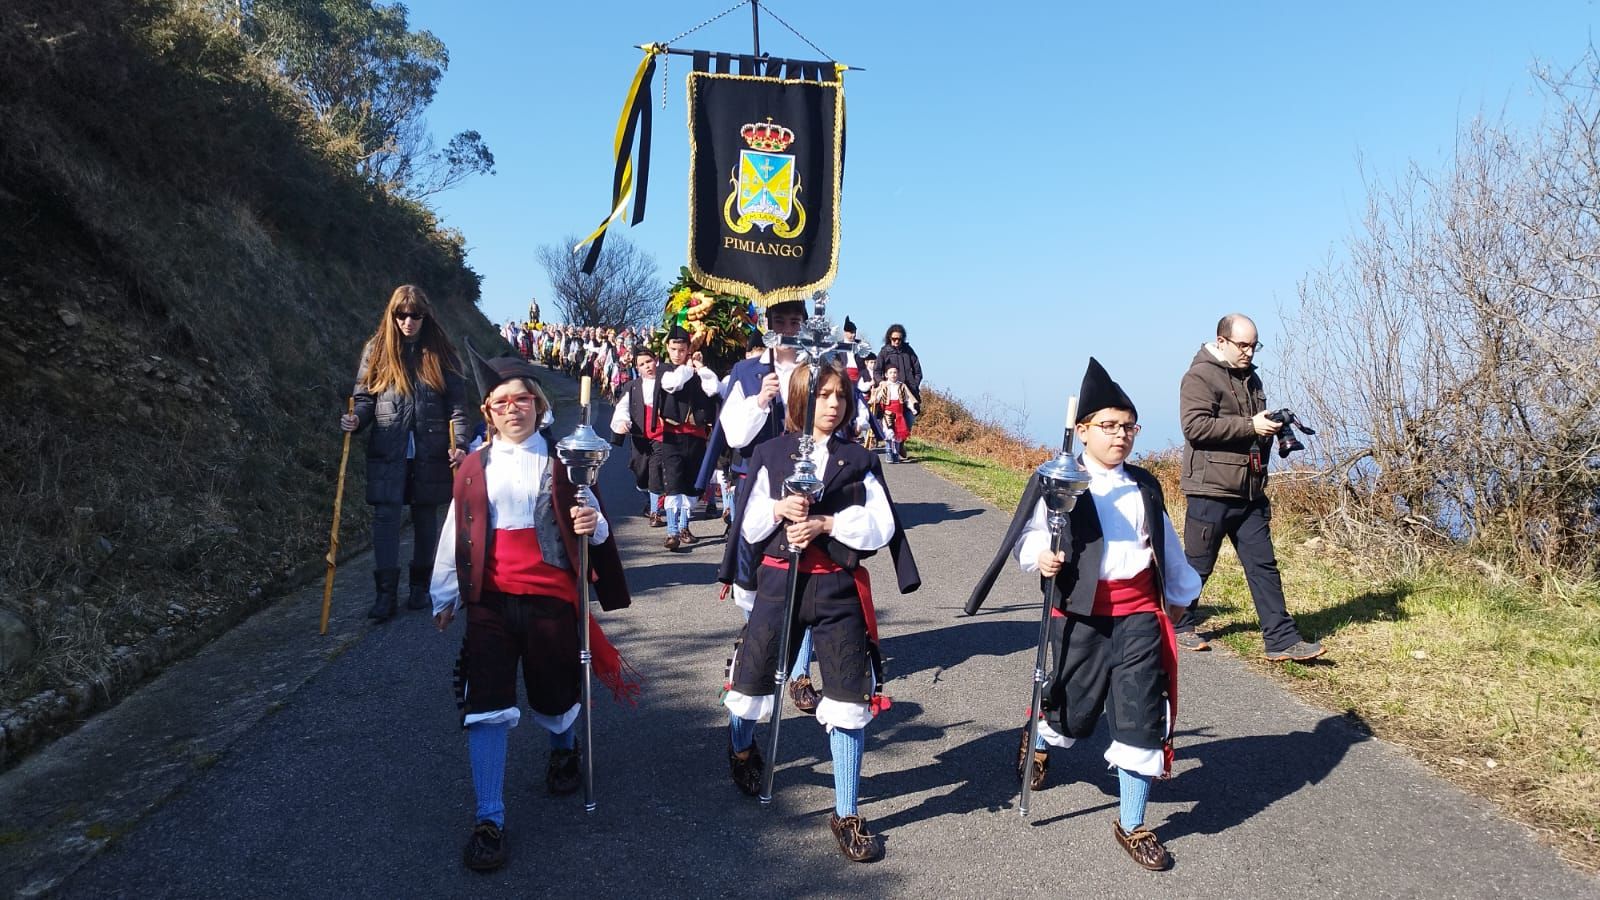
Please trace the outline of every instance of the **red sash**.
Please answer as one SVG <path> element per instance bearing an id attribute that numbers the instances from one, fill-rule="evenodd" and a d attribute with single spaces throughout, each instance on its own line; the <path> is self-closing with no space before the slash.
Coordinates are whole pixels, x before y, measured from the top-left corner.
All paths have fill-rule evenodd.
<path id="1" fill-rule="evenodd" d="M 904 413 L 904 404 L 900 399 L 882 403 L 883 410 L 893 414 L 893 432 L 894 440 L 903 442 L 908 438 L 909 432 Z"/>

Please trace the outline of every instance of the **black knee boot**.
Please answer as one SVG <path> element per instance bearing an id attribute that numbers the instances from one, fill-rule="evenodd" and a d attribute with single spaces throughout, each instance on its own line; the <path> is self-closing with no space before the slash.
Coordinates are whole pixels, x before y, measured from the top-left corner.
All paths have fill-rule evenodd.
<path id="1" fill-rule="evenodd" d="M 413 563 L 409 570 L 409 584 L 410 590 L 406 608 L 412 610 L 423 610 L 431 607 L 430 587 L 431 577 L 431 566 Z"/>
<path id="2" fill-rule="evenodd" d="M 389 620 L 396 612 L 399 572 L 397 568 L 374 570 L 375 592 L 374 604 L 367 616 L 380 622 Z"/>

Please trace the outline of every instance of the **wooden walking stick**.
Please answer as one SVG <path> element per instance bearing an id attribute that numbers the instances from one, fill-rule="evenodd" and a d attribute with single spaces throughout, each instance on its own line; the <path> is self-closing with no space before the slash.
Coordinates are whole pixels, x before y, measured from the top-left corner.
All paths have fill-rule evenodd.
<path id="1" fill-rule="evenodd" d="M 339 544 L 339 533 L 346 472 L 351 442 L 352 432 L 346 431 L 344 435 L 335 496 L 329 549 L 326 559 L 327 565 L 321 613 L 319 634 L 326 635 L 328 627 L 334 579 L 337 566 L 337 555 Z M 347 403 L 347 415 L 353 415 L 353 396 Z"/>

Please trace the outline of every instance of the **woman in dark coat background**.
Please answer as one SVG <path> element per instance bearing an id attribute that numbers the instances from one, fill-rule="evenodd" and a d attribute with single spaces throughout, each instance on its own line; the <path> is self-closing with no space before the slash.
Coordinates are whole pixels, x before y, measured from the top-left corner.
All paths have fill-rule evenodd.
<path id="1" fill-rule="evenodd" d="M 453 481 L 452 467 L 465 455 L 468 437 L 462 368 L 450 340 L 432 314 L 426 293 L 415 285 L 402 285 L 393 292 L 375 334 L 365 345 L 353 393 L 354 413 L 341 417 L 341 429 L 353 432 L 372 426 L 367 445 L 367 502 L 374 506 L 373 523 L 375 602 L 367 616 L 382 621 L 392 617 L 397 606 L 400 526 L 403 506 L 410 505 L 414 534 L 408 609 L 429 608 L 428 587 L 440 528 L 439 507 L 451 501 Z"/>
<path id="2" fill-rule="evenodd" d="M 878 354 L 877 372 L 881 375 L 891 366 L 898 369 L 900 381 L 908 386 L 920 409 L 923 374 L 917 353 L 907 341 L 905 328 L 900 323 L 894 323 L 886 330 L 884 342 Z M 914 425 L 916 413 L 908 407 L 905 418 L 905 425 L 908 430 Z M 910 458 L 902 453 L 900 460 L 910 462 Z"/>

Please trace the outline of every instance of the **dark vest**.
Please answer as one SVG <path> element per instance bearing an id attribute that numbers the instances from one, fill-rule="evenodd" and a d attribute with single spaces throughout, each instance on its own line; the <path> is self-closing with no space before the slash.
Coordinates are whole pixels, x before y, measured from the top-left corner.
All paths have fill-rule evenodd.
<path id="1" fill-rule="evenodd" d="M 698 376 L 691 376 L 676 392 L 668 392 L 662 385 L 661 377 L 665 372 L 658 369 L 654 407 L 657 413 L 665 422 L 675 425 L 695 425 L 709 429 L 716 419 L 717 405 L 720 396 L 716 393 L 706 394 Z"/>
<path id="2" fill-rule="evenodd" d="M 1078 615 L 1091 615 L 1104 551 L 1104 535 L 1093 498 L 1087 492 L 1080 497 L 1069 516 L 1070 530 L 1067 561 L 1056 577 L 1059 607 L 1066 612 Z M 1164 572 L 1165 549 L 1163 518 L 1165 514 L 1164 496 L 1158 480 L 1144 468 L 1124 463 L 1124 469 L 1137 486 L 1144 501 L 1146 526 L 1149 533 L 1155 564 L 1155 575 L 1158 598 L 1165 603 Z"/>
<path id="3" fill-rule="evenodd" d="M 781 391 L 779 396 L 774 398 L 765 423 L 752 441 L 746 446 L 733 449 L 735 471 L 742 472 L 753 471 L 748 462 L 758 446 L 783 434 L 785 411 Z M 762 382 L 765 376 L 776 371 L 773 363 L 764 361 L 772 350 L 760 357 L 742 360 L 735 364 L 730 374 L 731 384 L 739 385 L 745 398 L 751 398 L 760 393 Z"/>
<path id="4" fill-rule="evenodd" d="M 830 442 L 826 471 L 818 473 L 824 483 L 823 496 L 811 505 L 812 514 L 833 515 L 849 507 L 864 504 L 866 499 L 864 479 L 871 470 L 875 457 L 856 444 L 842 440 L 836 436 Z M 783 481 L 793 473 L 799 443 L 796 435 L 784 435 L 770 443 L 775 452 L 763 452 L 755 470 L 765 465 L 769 480 L 769 491 L 774 501 L 784 497 Z M 875 551 L 858 551 L 833 540 L 829 535 L 821 535 L 813 543 L 839 565 L 850 570 L 857 568 L 862 560 L 874 555 Z M 789 552 L 784 529 L 781 525 L 767 539 L 755 545 L 757 555 L 787 556 Z"/>
<path id="5" fill-rule="evenodd" d="M 646 405 L 643 393 L 644 377 L 636 378 L 629 384 L 628 393 L 629 412 L 632 425 L 630 434 L 641 440 L 652 427 L 659 427 L 659 421 L 647 421 L 647 416 L 654 417 L 660 409 L 660 399 L 663 392 L 660 385 L 659 371 L 655 383 L 655 390 L 650 405 Z"/>
<path id="6" fill-rule="evenodd" d="M 492 535 L 485 473 L 488 445 L 466 457 L 456 471 L 454 488 L 457 577 L 463 604 L 480 602 L 487 557 L 491 550 Z M 548 478 L 550 502 L 548 514 L 543 504 L 537 511 L 540 548 L 548 563 L 571 570 L 573 561 L 579 558 L 579 537 L 573 532 L 570 508 L 575 505 L 577 489 L 568 477 L 565 468 L 552 453 Z M 590 578 L 595 587 L 594 596 L 605 610 L 627 608 L 631 600 L 613 535 L 600 545 L 590 547 Z M 551 451 L 556 443 L 549 430 L 540 432 Z M 552 535 L 544 533 L 547 515 L 553 519 Z"/>

